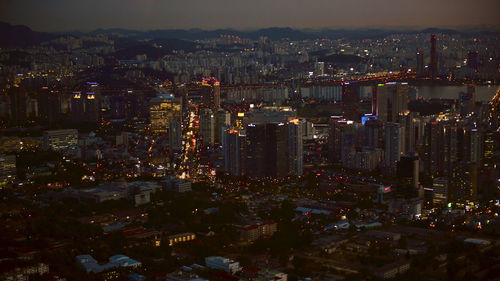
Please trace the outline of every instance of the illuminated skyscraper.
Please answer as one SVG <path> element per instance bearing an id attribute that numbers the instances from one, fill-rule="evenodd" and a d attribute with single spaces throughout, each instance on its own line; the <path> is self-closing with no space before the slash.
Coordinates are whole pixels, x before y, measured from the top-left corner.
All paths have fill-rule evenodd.
<path id="1" fill-rule="evenodd" d="M 167 133 L 169 126 L 169 121 L 174 119 L 181 121 L 181 105 L 180 98 L 176 98 L 172 95 L 168 95 L 164 94 L 151 99 L 149 104 L 151 127 L 151 131 L 154 133 Z"/>
<path id="2" fill-rule="evenodd" d="M 448 203 L 449 193 L 449 182 L 448 178 L 444 177 L 439 177 L 441 178 L 435 178 L 433 181 L 433 201 L 434 205 L 439 205 L 443 206 L 447 204 Z"/>
<path id="3" fill-rule="evenodd" d="M 71 102 L 71 115 L 73 123 L 98 123 L 100 116 L 100 101 L 99 94 L 95 92 L 73 92 L 73 96 Z"/>

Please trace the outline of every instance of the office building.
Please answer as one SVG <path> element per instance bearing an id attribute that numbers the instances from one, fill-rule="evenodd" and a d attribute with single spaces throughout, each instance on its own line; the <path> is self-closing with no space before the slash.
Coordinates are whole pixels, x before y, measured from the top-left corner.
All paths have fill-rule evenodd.
<path id="1" fill-rule="evenodd" d="M 48 123 L 48 124 L 59 121 L 61 118 L 61 93 L 56 91 L 52 91 L 45 87 L 38 93 L 38 107 L 39 105 L 38 112 L 39 116 L 42 121 Z"/>
<path id="2" fill-rule="evenodd" d="M 169 149 L 174 151 L 178 151 L 182 149 L 182 132 L 181 123 L 179 119 L 170 119 L 169 122 L 169 126 L 168 130 L 169 136 Z"/>
<path id="3" fill-rule="evenodd" d="M 42 145 L 45 150 L 51 150 L 62 153 L 74 154 L 78 148 L 78 131 L 75 129 L 66 129 L 62 130 L 49 130 L 43 132 L 43 140 Z"/>
<path id="4" fill-rule="evenodd" d="M 359 148 L 363 146 L 363 126 L 359 123 L 344 119 L 338 116 L 332 116 L 329 121 L 329 128 L 328 147 L 329 159 L 334 162 L 342 162 L 342 160 L 351 150 L 355 148 Z"/>
<path id="5" fill-rule="evenodd" d="M 370 119 L 365 122 L 364 127 L 364 146 L 374 148 L 385 149 L 385 131 L 384 124 L 382 121 L 375 119 Z"/>
<path id="6" fill-rule="evenodd" d="M 208 108 L 204 108 L 200 109 L 199 121 L 200 131 L 200 137 L 202 138 L 202 142 L 204 146 L 213 146 L 215 142 L 215 122 L 216 120 L 212 110 Z"/>
<path id="7" fill-rule="evenodd" d="M 449 189 L 449 182 L 448 178 L 444 177 L 438 177 L 440 178 L 435 178 L 433 181 L 433 201 L 434 205 L 439 205 L 444 206 L 448 203 Z"/>
<path id="8" fill-rule="evenodd" d="M 223 133 L 223 128 L 230 125 L 231 123 L 230 113 L 227 111 L 223 109 L 218 109 L 215 113 L 215 127 L 214 131 L 215 131 L 214 135 L 215 139 L 215 143 L 220 144 L 221 144 L 222 140 L 221 138 Z"/>
<path id="9" fill-rule="evenodd" d="M 359 122 L 361 115 L 359 111 L 360 95 L 360 85 L 356 82 L 345 82 L 342 86 L 342 111 L 343 117 L 347 119 L 347 120 L 351 120 Z"/>
<path id="10" fill-rule="evenodd" d="M 405 152 L 404 147 L 405 149 L 404 140 L 404 128 L 401 124 L 397 123 L 387 123 L 385 127 L 385 166 L 391 173 L 395 172 L 397 162 L 399 162 L 401 157 Z"/>
<path id="11" fill-rule="evenodd" d="M 216 109 L 220 107 L 220 82 L 215 79 L 214 77 L 210 78 L 203 79 L 201 84 L 202 86 L 201 92 L 202 98 L 202 107 L 213 109 Z"/>
<path id="12" fill-rule="evenodd" d="M 419 157 L 415 154 L 411 153 L 401 157 L 399 162 L 397 164 L 397 177 L 402 180 L 405 184 L 414 188 L 415 189 L 419 189 Z"/>
<path id="13" fill-rule="evenodd" d="M 245 155 L 246 145 L 246 136 L 245 131 L 241 130 L 230 129 L 226 129 L 223 133 L 223 139 L 224 167 L 225 172 L 233 176 L 241 176 L 245 174 L 245 164 L 246 159 Z"/>
<path id="14" fill-rule="evenodd" d="M 180 123 L 181 117 L 181 103 L 180 98 L 177 98 L 172 95 L 168 94 L 162 94 L 150 100 L 149 105 L 151 128 L 151 133 L 167 133 L 169 126 L 169 120 L 178 120 Z"/>
<path id="15" fill-rule="evenodd" d="M 453 167 L 450 178 L 450 183 L 452 190 L 451 197 L 454 202 L 464 202 L 468 201 L 475 202 L 477 199 L 478 170 L 478 165 L 475 163 L 462 161 L 456 163 Z"/>
<path id="16" fill-rule="evenodd" d="M 295 120 L 285 123 L 277 123 L 249 124 L 246 128 L 246 162 L 245 167 L 246 171 L 246 175 L 253 177 L 284 177 L 292 175 L 299 176 L 303 174 L 303 131 L 304 121 Z"/>
<path id="17" fill-rule="evenodd" d="M 316 62 L 314 66 L 315 66 L 314 71 L 314 75 L 316 76 L 320 76 L 324 75 L 325 69 L 325 63 L 323 62 Z"/>

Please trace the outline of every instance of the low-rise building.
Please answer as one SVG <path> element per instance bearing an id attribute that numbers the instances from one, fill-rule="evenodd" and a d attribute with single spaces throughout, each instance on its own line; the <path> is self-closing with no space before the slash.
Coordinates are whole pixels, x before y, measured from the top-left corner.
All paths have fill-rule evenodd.
<path id="1" fill-rule="evenodd" d="M 260 223 L 252 225 L 245 226 L 240 229 L 240 236 L 242 240 L 250 241 L 254 241 L 262 237 L 268 237 L 272 236 L 276 231 L 277 233 L 277 223 L 275 222 L 263 222 L 265 223 Z"/>
<path id="2" fill-rule="evenodd" d="M 239 263 L 231 259 L 219 256 L 212 256 L 210 257 L 206 257 L 205 260 L 206 266 L 210 268 L 224 271 L 228 273 L 233 274 L 238 272 L 242 269 Z"/>
<path id="3" fill-rule="evenodd" d="M 167 237 L 167 238 L 169 242 L 169 246 L 173 246 L 173 245 L 178 243 L 185 242 L 193 241 L 196 237 L 197 236 L 193 233 L 183 233 L 179 234 L 173 235 Z"/>

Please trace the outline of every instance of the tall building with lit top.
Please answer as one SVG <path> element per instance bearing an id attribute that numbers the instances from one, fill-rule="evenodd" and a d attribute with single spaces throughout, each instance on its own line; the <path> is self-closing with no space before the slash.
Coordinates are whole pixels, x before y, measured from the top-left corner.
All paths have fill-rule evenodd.
<path id="1" fill-rule="evenodd" d="M 246 128 L 246 174 L 251 177 L 275 177 L 298 176 L 302 175 L 303 171 L 303 131 L 304 121 L 298 120 L 293 120 L 283 123 L 249 124 Z"/>
<path id="2" fill-rule="evenodd" d="M 98 123 L 100 116 L 100 101 L 98 93 L 94 92 L 73 92 L 73 96 L 71 102 L 71 115 L 73 123 Z"/>
<path id="3" fill-rule="evenodd" d="M 408 113 L 409 94 L 408 95 L 409 89 L 408 84 L 404 82 L 390 82 L 383 84 L 378 84 L 376 88 L 373 89 L 372 100 L 372 114 L 377 116 L 377 119 L 384 122 L 396 122 L 399 115 L 406 114 Z"/>
<path id="4" fill-rule="evenodd" d="M 205 78 L 203 79 L 201 84 L 202 88 L 202 107 L 210 108 L 212 109 L 216 109 L 220 107 L 220 82 L 216 80 L 216 79 L 212 77 L 213 78 Z"/>
<path id="5" fill-rule="evenodd" d="M 417 76 L 421 77 L 425 76 L 425 68 L 424 59 L 424 55 L 423 51 L 419 50 L 416 55 L 416 72 Z"/>
<path id="6" fill-rule="evenodd" d="M 167 94 L 163 94 L 151 99 L 149 103 L 150 118 L 151 126 L 151 131 L 154 133 L 167 133 L 169 128 L 169 124 L 170 120 L 181 120 L 181 102 L 180 98 L 177 98 L 172 95 Z"/>
<path id="7" fill-rule="evenodd" d="M 342 113 L 344 118 L 355 121 L 359 122 L 361 115 L 359 110 L 360 98 L 360 87 L 359 83 L 355 82 L 345 82 L 342 86 Z"/>
<path id="8" fill-rule="evenodd" d="M 244 130 L 228 129 L 223 132 L 223 138 L 224 168 L 225 172 L 233 176 L 241 176 L 245 174 L 246 146 L 246 134 Z"/>

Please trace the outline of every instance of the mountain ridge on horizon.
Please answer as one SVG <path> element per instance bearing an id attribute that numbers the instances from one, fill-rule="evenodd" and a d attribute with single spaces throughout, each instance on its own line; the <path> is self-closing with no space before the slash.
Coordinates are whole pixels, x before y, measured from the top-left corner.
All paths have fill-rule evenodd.
<path id="1" fill-rule="evenodd" d="M 64 36 L 74 36 L 97 35 L 101 34 L 113 37 L 118 36 L 127 36 L 137 40 L 165 39 L 196 40 L 200 40 L 219 37 L 221 35 L 228 34 L 256 40 L 264 36 L 274 41 L 287 38 L 291 40 L 301 40 L 325 38 L 334 39 L 344 38 L 353 40 L 360 39 L 373 39 L 385 37 L 392 34 L 407 34 L 430 33 L 453 34 L 488 34 L 495 33 L 500 34 L 500 26 L 496 27 L 490 27 L 480 26 L 458 29 L 431 27 L 422 29 L 401 27 L 397 28 L 362 27 L 354 28 L 326 28 L 316 29 L 308 28 L 300 29 L 289 27 L 270 27 L 251 30 L 239 30 L 231 28 L 222 29 L 206 30 L 198 28 L 184 29 L 157 29 L 144 31 L 122 28 L 101 28 L 86 32 L 82 31 L 56 32 L 42 32 L 34 31 L 29 27 L 22 25 L 12 25 L 8 23 L 0 21 L 0 34 L 5 35 L 0 37 L 0 47 L 27 47 L 32 46 Z"/>

